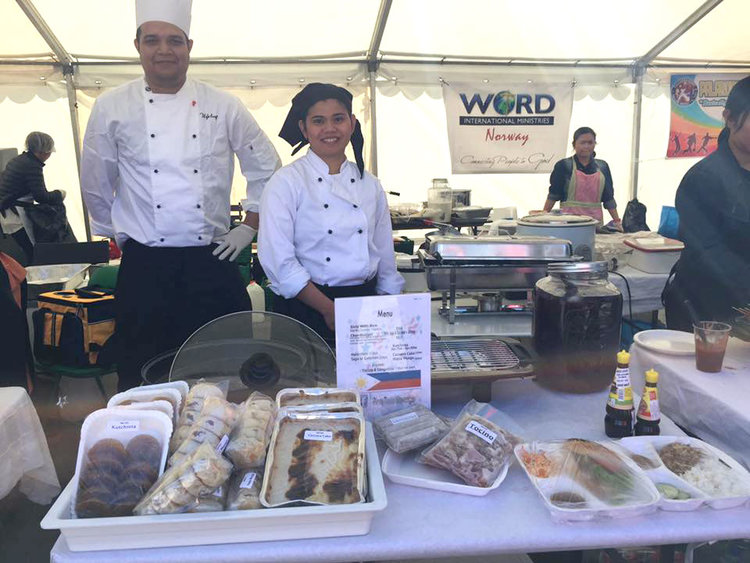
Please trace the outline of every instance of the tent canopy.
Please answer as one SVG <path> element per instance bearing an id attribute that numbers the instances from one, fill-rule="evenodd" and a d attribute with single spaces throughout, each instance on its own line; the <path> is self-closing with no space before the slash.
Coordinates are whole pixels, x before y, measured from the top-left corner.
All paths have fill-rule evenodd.
<path id="1" fill-rule="evenodd" d="M 599 2 L 544 0 L 524 4 L 508 0 L 476 0 L 470 3 L 441 0 L 333 0 L 316 2 L 305 0 L 194 0 L 191 36 L 195 40 L 190 75 L 236 93 L 252 111 L 263 128 L 274 138 L 293 95 L 301 85 L 314 80 L 341 83 L 355 92 L 355 112 L 366 127 L 368 145 L 376 148 L 367 163 L 390 189 L 402 191 L 401 201 L 423 201 L 431 177 L 448 177 L 454 186 L 473 188 L 475 203 L 494 206 L 517 205 L 520 213 L 541 205 L 547 192 L 545 174 L 451 176 L 440 81 L 480 81 L 501 87 L 504 83 L 532 81 L 565 82 L 576 88 L 571 128 L 589 124 L 598 131 L 599 153 L 612 165 L 620 211 L 634 189 L 649 206 L 650 223 L 656 222 L 661 205 L 671 205 L 677 184 L 694 159 L 664 160 L 668 129 L 670 72 L 728 69 L 748 73 L 750 58 L 745 22 L 750 21 L 750 4 L 745 0 L 603 0 Z M 59 150 L 46 169 L 49 187 L 67 187 L 69 216 L 80 238 L 84 222 L 77 187 L 76 153 L 91 105 L 99 93 L 142 74 L 134 47 L 135 19 L 134 0 L 17 0 L 0 4 L 0 115 L 5 127 L 0 146 L 21 146 L 24 135 L 33 128 L 51 132 Z M 276 143 L 284 162 L 290 161 L 288 146 Z M 241 177 L 234 186 L 241 195 Z"/>

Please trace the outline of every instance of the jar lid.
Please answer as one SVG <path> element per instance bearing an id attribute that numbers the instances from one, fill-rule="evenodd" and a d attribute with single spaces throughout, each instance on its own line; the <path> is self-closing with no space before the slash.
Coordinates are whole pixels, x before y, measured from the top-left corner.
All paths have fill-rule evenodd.
<path id="1" fill-rule="evenodd" d="M 608 272 L 608 262 L 604 261 L 598 261 L 594 262 L 560 262 L 550 263 L 547 268 L 548 274 L 566 274 L 589 273 L 595 273 L 600 274 Z"/>

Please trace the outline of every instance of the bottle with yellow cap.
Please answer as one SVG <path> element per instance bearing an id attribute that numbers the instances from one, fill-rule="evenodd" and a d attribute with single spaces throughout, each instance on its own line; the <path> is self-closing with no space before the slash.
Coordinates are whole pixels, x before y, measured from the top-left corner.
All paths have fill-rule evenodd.
<path id="1" fill-rule="evenodd" d="M 645 372 L 645 376 L 646 382 L 639 406 L 637 416 L 637 421 L 635 427 L 635 435 L 660 435 L 660 430 L 659 426 L 660 420 L 660 413 L 657 384 L 659 375 L 657 371 L 652 369 Z"/>
<path id="2" fill-rule="evenodd" d="M 631 384 L 629 366 L 630 354 L 623 349 L 617 355 L 617 365 L 606 406 L 605 425 L 606 435 L 611 438 L 620 438 L 633 435 L 633 426 L 634 410 L 633 393 Z"/>

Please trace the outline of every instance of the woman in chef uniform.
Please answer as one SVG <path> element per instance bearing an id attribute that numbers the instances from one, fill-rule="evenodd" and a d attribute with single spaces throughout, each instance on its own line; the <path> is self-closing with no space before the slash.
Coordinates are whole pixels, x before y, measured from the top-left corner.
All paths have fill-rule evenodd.
<path id="1" fill-rule="evenodd" d="M 390 215 L 385 193 L 378 179 L 365 171 L 362 155 L 363 139 L 359 123 L 352 113 L 352 94 L 340 87 L 331 84 L 311 83 L 295 96 L 279 136 L 294 146 L 293 155 L 309 142 L 310 148 L 304 156 L 277 171 L 268 183 L 261 198 L 258 255 L 274 293 L 274 310 L 305 323 L 331 343 L 334 339 L 334 302 L 335 298 L 401 293 L 405 280 L 396 271 Z M 348 161 L 344 151 L 351 140 L 356 163 Z"/>
<path id="2" fill-rule="evenodd" d="M 596 133 L 590 127 L 581 127 L 574 132 L 573 140 L 574 156 L 557 161 L 550 176 L 550 188 L 544 207 L 545 211 L 551 211 L 556 202 L 560 200 L 560 208 L 564 213 L 589 216 L 603 224 L 602 203 L 609 212 L 617 228 L 621 229 L 621 221 L 617 211 L 614 196 L 612 177 L 607 162 L 595 158 Z"/>

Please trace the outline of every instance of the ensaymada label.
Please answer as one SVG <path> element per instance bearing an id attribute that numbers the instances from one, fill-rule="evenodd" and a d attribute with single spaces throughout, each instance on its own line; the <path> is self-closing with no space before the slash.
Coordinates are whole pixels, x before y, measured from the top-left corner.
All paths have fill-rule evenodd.
<path id="1" fill-rule="evenodd" d="M 475 421 L 470 421 L 465 428 L 466 431 L 471 433 L 480 438 L 489 444 L 493 444 L 497 437 L 497 433 L 493 432 L 483 425 Z"/>
<path id="2" fill-rule="evenodd" d="M 411 412 L 402 415 L 390 418 L 390 422 L 394 425 L 401 424 L 413 420 L 417 420 L 418 416 L 416 412 Z"/>
<path id="3" fill-rule="evenodd" d="M 229 437 L 228 435 L 224 435 L 217 446 L 216 447 L 216 451 L 219 455 L 223 454 L 223 453 L 227 446 L 229 441 Z"/>
<path id="4" fill-rule="evenodd" d="M 140 425 L 140 421 L 136 420 L 118 420 L 116 421 L 109 421 L 108 426 L 109 430 L 114 431 L 139 431 Z"/>
<path id="5" fill-rule="evenodd" d="M 305 430 L 304 435 L 304 440 L 319 441 L 332 441 L 333 435 L 333 431 L 313 430 Z"/>

